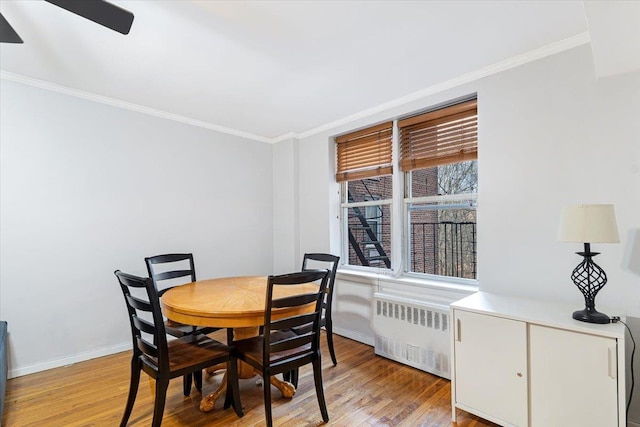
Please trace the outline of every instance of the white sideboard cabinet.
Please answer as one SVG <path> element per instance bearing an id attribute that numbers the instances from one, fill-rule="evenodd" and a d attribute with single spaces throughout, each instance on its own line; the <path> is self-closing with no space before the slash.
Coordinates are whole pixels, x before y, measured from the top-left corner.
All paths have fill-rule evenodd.
<path id="1" fill-rule="evenodd" d="M 579 308 L 552 302 L 523 299 L 482 292 L 478 292 L 451 305 L 452 333 L 452 420 L 456 422 L 456 409 L 461 409 L 504 426 L 531 427 L 626 427 L 625 406 L 625 332 L 622 323 L 599 325 L 572 320 L 572 312 Z"/>

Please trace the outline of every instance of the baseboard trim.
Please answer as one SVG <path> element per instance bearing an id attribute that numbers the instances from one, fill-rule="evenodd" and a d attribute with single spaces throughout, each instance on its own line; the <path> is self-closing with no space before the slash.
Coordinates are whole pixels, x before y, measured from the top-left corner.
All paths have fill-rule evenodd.
<path id="1" fill-rule="evenodd" d="M 131 350 L 132 344 L 129 342 L 92 351 L 77 354 L 72 356 L 56 359 L 25 367 L 8 370 L 8 378 L 13 378 L 64 366 L 71 365 L 80 362 L 129 350 Z"/>
<path id="2" fill-rule="evenodd" d="M 125 343 L 117 345 L 103 348 L 93 351 L 78 354 L 67 357 L 56 359 L 33 365 L 20 368 L 12 369 L 8 370 L 8 378 L 14 378 L 59 367 L 66 366 L 92 359 L 130 350 L 131 348 L 131 343 Z M 363 334 L 346 329 L 340 328 L 334 326 L 333 330 L 335 334 L 357 341 L 370 346 L 374 346 L 374 339 Z"/>
<path id="3" fill-rule="evenodd" d="M 335 323 L 333 327 L 333 332 L 338 335 L 351 339 L 370 346 L 374 347 L 374 338 L 365 335 L 354 331 L 337 327 L 336 328 Z"/>

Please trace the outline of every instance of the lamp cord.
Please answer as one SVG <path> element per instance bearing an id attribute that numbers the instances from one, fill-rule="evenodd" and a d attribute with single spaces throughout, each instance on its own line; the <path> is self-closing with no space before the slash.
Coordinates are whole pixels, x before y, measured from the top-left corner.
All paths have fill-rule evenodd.
<path id="1" fill-rule="evenodd" d="M 624 322 L 618 318 L 613 318 L 611 323 L 616 323 L 618 322 L 623 324 L 626 328 L 629 333 L 633 346 L 631 354 L 630 373 L 631 371 L 631 385 L 630 394 L 627 403 L 626 409 L 626 413 L 627 419 L 629 411 L 634 389 L 634 356 L 636 348 L 636 344 L 630 329 L 628 325 Z"/>

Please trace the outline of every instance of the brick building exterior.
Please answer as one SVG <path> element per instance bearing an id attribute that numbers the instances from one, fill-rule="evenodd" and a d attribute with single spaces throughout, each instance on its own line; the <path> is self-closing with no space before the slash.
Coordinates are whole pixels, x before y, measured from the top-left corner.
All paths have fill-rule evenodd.
<path id="1" fill-rule="evenodd" d="M 435 209 L 435 205 L 422 205 L 413 206 L 410 212 L 410 225 L 409 234 L 411 255 L 405 268 L 412 272 L 475 279 L 476 272 L 475 227 L 475 209 Z M 349 265 L 368 265 L 372 267 L 386 268 L 390 267 L 391 251 L 391 240 L 390 205 L 348 208 L 350 237 L 349 244 Z M 392 199 L 392 183 L 391 176 L 380 177 L 348 182 L 349 202 Z M 438 167 L 412 171 L 412 197 L 435 196 L 443 191 L 439 184 Z"/>

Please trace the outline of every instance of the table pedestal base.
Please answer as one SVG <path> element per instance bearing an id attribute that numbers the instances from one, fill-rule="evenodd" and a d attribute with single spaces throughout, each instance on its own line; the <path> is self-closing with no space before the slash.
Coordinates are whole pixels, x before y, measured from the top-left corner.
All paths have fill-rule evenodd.
<path id="1" fill-rule="evenodd" d="M 225 373 L 221 383 L 217 390 L 203 397 L 200 404 L 200 410 L 206 412 L 213 410 L 217 399 L 226 392 L 227 382 L 227 374 Z M 270 379 L 270 383 L 280 390 L 283 396 L 289 398 L 295 395 L 295 388 L 291 383 L 280 380 L 273 375 Z M 254 377 L 260 373 L 251 366 L 239 360 L 238 367 L 238 374 L 240 379 L 249 379 Z M 234 339 L 237 340 L 254 337 L 259 334 L 259 328 L 249 327 L 247 328 L 234 328 Z M 206 369 L 206 374 L 212 375 L 219 370 L 226 369 L 226 364 L 222 363 Z M 270 385 L 263 384 L 265 387 Z"/>

